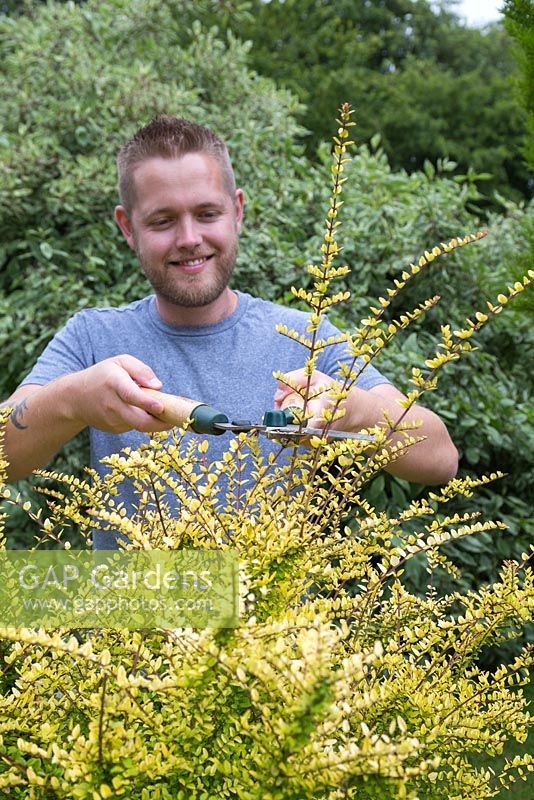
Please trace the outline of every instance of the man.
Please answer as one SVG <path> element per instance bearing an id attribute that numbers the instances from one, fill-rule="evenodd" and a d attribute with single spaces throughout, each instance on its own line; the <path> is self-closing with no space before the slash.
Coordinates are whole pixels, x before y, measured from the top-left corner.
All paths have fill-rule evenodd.
<path id="1" fill-rule="evenodd" d="M 14 408 L 6 427 L 6 452 L 10 464 L 9 477 L 13 481 L 46 464 L 62 445 L 88 425 L 91 430 L 92 463 L 96 467 L 101 457 L 147 440 L 146 434 L 170 428 L 158 419 L 164 405 L 143 388 L 160 389 L 211 404 L 231 417 L 257 420 L 289 391 L 273 381 L 272 370 L 281 369 L 303 384 L 304 348 L 274 331 L 278 321 L 304 333 L 307 315 L 234 291 L 229 286 L 238 248 L 238 236 L 243 219 L 244 193 L 236 185 L 226 145 L 206 128 L 174 117 L 160 116 L 140 130 L 118 155 L 120 205 L 115 208 L 115 219 L 129 246 L 134 249 L 155 294 L 120 309 L 89 309 L 76 313 L 49 344 L 26 379 L 5 403 Z M 418 406 L 411 409 L 405 420 L 423 422 L 418 434 L 426 437 L 389 468 L 391 472 L 407 479 L 424 483 L 441 483 L 456 475 L 457 454 L 442 421 L 430 411 Z M 367 367 L 346 402 L 346 415 L 335 425 L 347 430 L 358 430 L 382 420 L 386 409 L 395 420 L 403 412 L 397 401 L 404 396 L 371 366 Z M 327 383 L 335 377 L 343 345 L 328 348 L 319 356 L 314 385 Z M 328 401 L 324 396 L 310 403 L 311 425 L 320 426 L 320 410 Z M 218 437 L 209 450 L 214 459 L 226 448 L 225 437 Z M 325 338 L 337 330 L 325 320 L 319 333 Z"/>

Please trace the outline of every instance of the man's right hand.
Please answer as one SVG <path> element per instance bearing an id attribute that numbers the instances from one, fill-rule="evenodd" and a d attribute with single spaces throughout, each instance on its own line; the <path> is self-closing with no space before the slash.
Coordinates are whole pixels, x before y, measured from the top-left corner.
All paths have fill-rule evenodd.
<path id="1" fill-rule="evenodd" d="M 142 432 L 156 432 L 170 429 L 172 425 L 157 419 L 156 415 L 163 412 L 164 406 L 153 394 L 143 391 L 143 387 L 159 389 L 162 385 L 149 366 L 131 355 L 120 355 L 103 361 L 84 370 L 64 376 L 44 386 L 26 385 L 18 388 L 2 405 L 14 408 L 5 429 L 5 453 L 9 463 L 8 480 L 17 480 L 29 474 L 32 470 L 44 466 L 66 442 L 87 426 L 113 433 L 120 433 L 135 429 Z"/>
<path id="2" fill-rule="evenodd" d="M 83 427 L 88 426 L 112 433 L 121 433 L 133 429 L 144 432 L 153 432 L 169 429 L 171 425 L 155 418 L 164 411 L 164 404 L 149 393 L 145 393 L 141 387 L 160 389 L 162 384 L 150 367 L 131 355 L 120 355 L 100 362 L 89 368 L 69 376 L 72 392 L 68 400 L 68 408 L 67 412 L 72 419 L 78 421 Z"/>

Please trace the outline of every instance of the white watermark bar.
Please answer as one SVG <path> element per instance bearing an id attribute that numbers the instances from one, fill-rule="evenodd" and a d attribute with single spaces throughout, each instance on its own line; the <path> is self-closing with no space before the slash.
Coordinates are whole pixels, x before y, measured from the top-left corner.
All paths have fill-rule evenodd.
<path id="1" fill-rule="evenodd" d="M 126 551 L 73 551 L 10 550 L 0 552 L 0 618 L 2 625 L 19 627 L 68 628 L 124 628 L 133 629 L 193 627 L 228 628 L 238 626 L 238 563 L 236 550 Z"/>

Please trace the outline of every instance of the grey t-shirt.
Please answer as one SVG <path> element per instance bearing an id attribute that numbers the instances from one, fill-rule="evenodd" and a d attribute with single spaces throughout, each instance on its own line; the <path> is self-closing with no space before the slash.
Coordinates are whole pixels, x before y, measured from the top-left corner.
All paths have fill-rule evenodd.
<path id="1" fill-rule="evenodd" d="M 189 397 L 213 406 L 232 419 L 248 419 L 260 422 L 264 412 L 274 407 L 273 397 L 277 383 L 272 374 L 275 369 L 287 372 L 304 366 L 307 350 L 299 344 L 276 332 L 276 325 L 281 322 L 299 333 L 305 333 L 308 315 L 237 291 L 237 307 L 230 316 L 214 325 L 177 327 L 161 320 L 153 294 L 122 308 L 91 308 L 76 313 L 50 342 L 23 383 L 43 385 L 64 375 L 84 369 L 113 356 L 127 354 L 134 356 L 150 366 L 161 381 L 163 392 Z M 102 474 L 106 471 L 99 459 L 127 447 L 137 447 L 148 440 L 148 435 L 134 431 L 115 435 L 91 428 L 91 465 Z M 318 357 L 317 369 L 332 377 L 337 377 L 339 359 L 350 361 L 343 343 L 326 348 Z M 389 381 L 369 364 L 358 380 L 358 387 L 366 390 Z M 228 445 L 228 434 L 210 439 L 209 460 L 219 460 Z M 116 547 L 113 535 L 95 531 L 94 544 L 96 548 Z M 320 328 L 320 338 L 327 338 L 340 332 L 325 319 Z M 135 505 L 135 496 L 120 496 L 128 507 Z M 268 452 L 274 445 L 262 437 L 262 447 Z"/>

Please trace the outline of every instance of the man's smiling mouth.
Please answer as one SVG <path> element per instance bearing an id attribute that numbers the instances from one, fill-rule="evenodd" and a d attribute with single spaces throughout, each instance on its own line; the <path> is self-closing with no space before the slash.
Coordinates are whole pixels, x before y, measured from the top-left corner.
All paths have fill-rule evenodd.
<path id="1" fill-rule="evenodd" d="M 213 255 L 206 255 L 201 257 L 184 259 L 175 259 L 168 262 L 171 266 L 177 266 L 177 267 L 194 269 L 199 267 L 208 261 Z"/>

